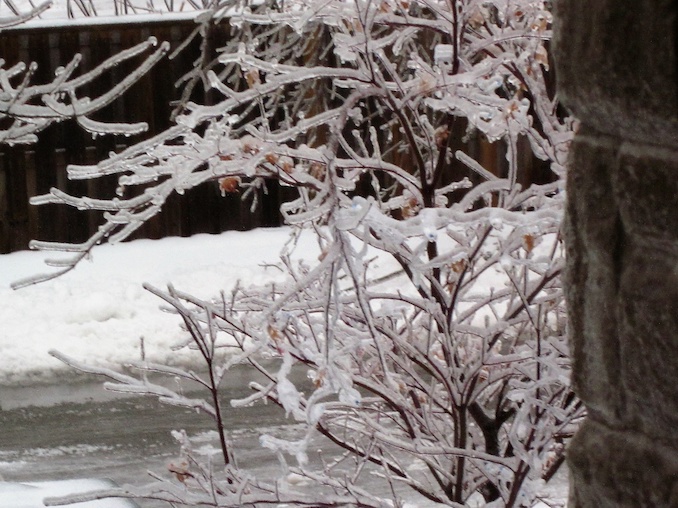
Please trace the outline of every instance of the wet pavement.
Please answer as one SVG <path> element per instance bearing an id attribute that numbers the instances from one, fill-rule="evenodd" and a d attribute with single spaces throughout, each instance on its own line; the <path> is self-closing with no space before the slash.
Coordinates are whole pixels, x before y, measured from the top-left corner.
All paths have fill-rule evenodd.
<path id="1" fill-rule="evenodd" d="M 6 481 L 38 481 L 80 478 L 108 478 L 119 484 L 141 485 L 152 481 L 148 470 L 166 477 L 168 463 L 179 454 L 179 446 L 172 436 L 172 431 L 182 429 L 197 441 L 197 446 L 218 445 L 211 418 L 193 411 L 162 404 L 153 398 L 122 396 L 104 391 L 100 381 L 71 381 L 49 386 L 0 388 L 0 474 Z M 260 433 L 294 434 L 298 426 L 286 419 L 280 409 L 273 404 L 231 409 L 226 400 L 247 396 L 248 392 L 244 378 L 224 393 L 225 423 L 230 438 L 237 444 L 239 458 L 251 468 L 272 474 L 277 463 L 272 454 L 258 445 Z M 143 507 L 159 507 L 168 505 L 140 502 Z"/>
<path id="2" fill-rule="evenodd" d="M 105 391 L 100 380 L 67 380 L 47 386 L 0 388 L 0 474 L 5 480 L 15 482 L 93 478 L 110 479 L 120 485 L 143 485 L 153 481 L 148 471 L 168 477 L 167 465 L 179 455 L 179 446 L 172 436 L 172 431 L 183 429 L 193 440 L 196 447 L 219 447 L 211 419 L 196 412 L 162 404 L 153 398 L 124 396 Z M 230 439 L 235 445 L 239 463 L 258 475 L 270 477 L 278 473 L 278 462 L 273 454 L 259 445 L 259 437 L 263 432 L 293 440 L 300 433 L 301 427 L 284 417 L 284 412 L 272 404 L 232 409 L 228 403 L 231 398 L 242 398 L 248 395 L 247 380 L 250 371 L 242 367 L 231 375 L 231 385 L 224 390 L 225 424 Z M 567 478 L 564 472 L 550 489 L 550 501 L 543 506 L 564 506 L 566 502 Z M 167 503 L 139 501 L 141 508 L 168 508 Z M 293 375 L 297 382 L 303 382 L 304 372 L 298 372 Z M 382 490 L 381 486 L 369 485 L 373 493 Z"/>

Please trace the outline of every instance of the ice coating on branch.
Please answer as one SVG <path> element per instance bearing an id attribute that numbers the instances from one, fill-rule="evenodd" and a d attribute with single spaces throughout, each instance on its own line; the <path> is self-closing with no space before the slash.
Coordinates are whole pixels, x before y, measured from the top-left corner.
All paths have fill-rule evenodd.
<path id="1" fill-rule="evenodd" d="M 371 207 L 370 201 L 360 197 L 355 197 L 352 201 L 350 207 L 343 208 L 338 211 L 335 224 L 338 229 L 349 231 L 357 228 L 365 217 L 369 214 Z"/>
<path id="2" fill-rule="evenodd" d="M 262 446 L 276 452 L 282 464 L 286 464 L 283 454 L 289 454 L 294 456 L 298 464 L 303 466 L 308 462 L 308 458 L 306 450 L 308 444 L 306 440 L 292 441 L 281 439 L 265 434 L 260 437 L 260 442 Z"/>
<path id="3" fill-rule="evenodd" d="M 361 403 L 362 397 L 358 391 L 354 388 L 347 386 L 339 389 L 339 401 L 349 406 L 355 407 L 359 407 Z"/>
<path id="4" fill-rule="evenodd" d="M 95 121 L 83 116 L 83 117 L 78 118 L 78 123 L 87 131 L 95 135 L 101 135 L 114 134 L 128 136 L 139 134 L 147 130 L 148 128 L 148 123 L 142 122 L 133 124 L 117 123 L 108 123 Z"/>
<path id="5" fill-rule="evenodd" d="M 287 475 L 286 455 L 305 465 L 300 473 L 313 487 L 309 496 L 284 482 L 268 483 L 238 469 L 224 438 L 225 473 L 202 463 L 207 494 L 187 486 L 181 498 L 214 503 L 209 494 L 228 505 L 305 504 L 322 503 L 379 507 L 402 505 L 401 488 L 434 503 L 460 506 L 480 496 L 486 506 L 529 505 L 537 498 L 532 479 L 551 473 L 548 457 L 556 464 L 583 408 L 570 391 L 562 285 L 563 251 L 560 238 L 565 161 L 575 122 L 558 115 L 557 99 L 549 91 L 545 53 L 550 34 L 548 9 L 540 0 L 512 0 L 347 2 L 331 0 L 221 6 L 216 14 L 237 27 L 220 49 L 204 43 L 194 69 L 188 74 L 176 126 L 93 165 L 69 168 L 72 178 L 118 177 L 118 195 L 105 200 L 72 195 L 56 190 L 33 200 L 104 212 L 102 228 L 83 245 L 36 243 L 35 247 L 69 251 L 73 256 L 54 264 L 67 271 L 103 240 L 122 241 L 158 212 L 171 196 L 205 184 L 218 195 L 240 196 L 252 210 L 282 188 L 286 198 L 279 211 L 292 232 L 271 280 L 258 284 L 238 284 L 208 298 L 170 291 L 158 295 L 184 319 L 188 345 L 219 365 L 209 371 L 227 383 L 231 365 L 249 364 L 263 380 L 250 383 L 251 394 L 232 403 L 234 408 L 270 400 L 281 406 L 281 420 L 293 416 L 302 434 L 286 440 L 267 432 L 260 444 L 276 452 Z M 526 149 L 552 167 L 555 182 L 521 186 Z M 342 452 L 337 456 L 322 455 L 323 468 L 308 467 L 306 453 L 314 433 L 324 436 Z M 363 490 L 366 472 L 376 471 L 385 496 Z M 304 234 L 313 236 L 314 250 L 295 250 Z M 209 87 L 209 102 L 191 102 L 203 86 Z M 47 100 L 60 113 L 67 111 L 58 95 Z M 81 113 L 94 102 L 77 97 L 74 103 Z M 161 394 L 176 403 L 189 404 L 178 395 Z M 296 370 L 313 372 L 298 384 Z M 417 460 L 426 466 L 410 470 L 405 466 Z M 232 356 L 216 360 L 223 347 Z M 128 390 L 148 390 L 130 381 Z"/>
<path id="6" fill-rule="evenodd" d="M 454 46 L 449 44 L 437 44 L 434 49 L 434 61 L 439 65 L 444 65 L 448 66 L 452 65 L 454 53 Z"/>
<path id="7" fill-rule="evenodd" d="M 291 373 L 292 360 L 290 355 L 287 353 L 283 355 L 283 361 L 277 376 L 277 381 L 276 385 L 277 397 L 279 402 L 285 410 L 286 416 L 293 415 L 296 417 L 301 414 L 300 403 L 301 399 L 301 395 L 294 384 L 286 377 Z"/>
<path id="8" fill-rule="evenodd" d="M 438 235 L 437 231 L 438 227 L 438 216 L 435 209 L 425 208 L 420 211 L 418 216 L 420 223 L 423 236 L 430 242 L 435 242 Z"/>
<path id="9" fill-rule="evenodd" d="M 80 63 L 80 56 L 76 55 L 68 65 L 59 69 L 51 83 L 38 85 L 30 84 L 31 75 L 36 71 L 33 62 L 26 73 L 26 66 L 18 65 L 8 69 L 0 68 L 0 116 L 12 119 L 10 125 L 0 130 L 0 141 L 9 144 L 34 142 L 36 134 L 51 124 L 75 117 L 82 127 L 94 134 L 119 134 L 128 135 L 137 134 L 146 128 L 146 123 L 124 124 L 117 123 L 108 124 L 92 120 L 89 116 L 109 104 L 123 93 L 161 59 L 169 49 L 168 44 L 163 44 L 150 55 L 146 55 L 137 68 L 118 83 L 98 97 L 76 97 L 80 90 L 113 67 L 126 61 L 132 60 L 158 44 L 154 37 L 149 40 L 113 56 L 90 71 L 76 77 L 72 76 Z M 12 79 L 23 73 L 24 82 L 17 87 L 12 86 Z"/>
<path id="10" fill-rule="evenodd" d="M 37 17 L 52 7 L 54 4 L 53 0 L 48 0 L 35 6 L 31 2 L 31 9 L 22 13 L 16 13 L 16 7 L 11 8 L 15 12 L 15 16 L 0 18 L 0 29 L 7 28 L 23 24 Z"/>

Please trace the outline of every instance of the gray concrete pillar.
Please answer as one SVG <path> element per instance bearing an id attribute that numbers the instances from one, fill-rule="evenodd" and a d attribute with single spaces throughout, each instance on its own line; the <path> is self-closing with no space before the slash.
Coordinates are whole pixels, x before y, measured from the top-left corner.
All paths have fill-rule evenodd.
<path id="1" fill-rule="evenodd" d="M 589 417 L 569 448 L 568 458 L 572 481 L 570 505 L 577 508 L 678 506 L 678 0 L 556 0 L 554 47 L 559 93 L 564 103 L 582 122 L 569 163 L 566 229 L 568 263 L 567 286 L 575 389 L 589 410 Z"/>

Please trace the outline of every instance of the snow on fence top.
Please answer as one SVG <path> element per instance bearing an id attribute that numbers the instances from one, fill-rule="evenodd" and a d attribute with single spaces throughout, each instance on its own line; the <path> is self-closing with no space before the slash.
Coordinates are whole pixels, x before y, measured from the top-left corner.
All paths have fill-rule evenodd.
<path id="1" fill-rule="evenodd" d="M 0 0 L 0 29 L 5 30 L 27 29 L 50 26 L 64 26 L 140 22 L 149 22 L 168 19 L 192 18 L 212 5 L 214 0 L 45 0 L 41 1 L 27 0 Z"/>

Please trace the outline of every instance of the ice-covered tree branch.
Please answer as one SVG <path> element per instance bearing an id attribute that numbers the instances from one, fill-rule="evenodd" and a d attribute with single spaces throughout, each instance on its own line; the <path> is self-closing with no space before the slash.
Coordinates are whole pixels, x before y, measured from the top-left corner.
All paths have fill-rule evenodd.
<path id="1" fill-rule="evenodd" d="M 151 39 L 116 55 L 101 63 L 94 69 L 79 76 L 73 76 L 80 63 L 80 56 L 76 55 L 67 66 L 59 69 L 51 83 L 38 85 L 31 84 L 32 77 L 36 69 L 34 63 L 26 66 L 23 62 L 6 69 L 0 68 L 0 119 L 3 123 L 0 133 L 0 142 L 9 144 L 22 143 L 33 143 L 37 139 L 36 134 L 51 124 L 74 118 L 85 130 L 94 134 L 120 134 L 129 135 L 141 133 L 148 127 L 145 123 L 126 124 L 116 123 L 103 123 L 90 119 L 89 115 L 105 107 L 122 94 L 164 56 L 168 50 L 166 42 L 159 45 L 155 38 Z M 143 56 L 142 62 L 137 68 L 109 90 L 100 96 L 93 99 L 88 97 L 78 97 L 78 90 L 91 82 L 105 72 L 122 63 Z M 143 55 L 155 46 L 158 47 L 149 55 Z"/>
<path id="2" fill-rule="evenodd" d="M 568 385 L 569 366 L 560 275 L 564 261 L 559 229 L 562 216 L 564 163 L 575 122 L 559 113 L 556 96 L 549 89 L 547 47 L 552 17 L 541 0 L 353 1 L 302 2 L 219 7 L 204 22 L 231 22 L 233 38 L 186 76 L 190 87 L 201 81 L 212 93 L 210 103 L 183 102 L 172 128 L 94 165 L 69 167 L 73 180 L 118 175 L 117 195 L 107 199 L 73 196 L 56 189 L 33 203 L 56 203 L 102 212 L 102 226 L 89 242 L 74 246 L 35 242 L 33 248 L 70 251 L 73 257 L 51 262 L 67 272 L 101 241 L 121 241 L 158 212 L 170 195 L 207 184 L 248 199 L 272 180 L 296 192 L 280 209 L 295 235 L 314 234 L 321 254 L 312 260 L 295 251 L 293 235 L 278 264 L 286 279 L 253 287 L 226 288 L 212 299 L 201 299 L 176 289 L 152 290 L 181 317 L 186 333 L 185 348 L 199 352 L 208 377 L 182 371 L 179 378 L 196 380 L 207 392 L 227 470 L 218 472 L 191 454 L 189 438 L 180 441 L 193 461 L 183 477 L 191 486 L 172 502 L 236 506 L 239 502 L 307 504 L 308 497 L 289 486 L 290 460 L 297 462 L 295 473 L 319 489 L 315 506 L 384 506 L 415 497 L 455 507 L 480 500 L 488 506 L 531 506 L 543 477 L 550 477 L 582 412 Z M 262 380 L 250 383 L 251 395 L 230 402 L 234 408 L 273 400 L 302 430 L 295 440 L 265 434 L 261 443 L 281 462 L 281 475 L 267 484 L 235 467 L 238 450 L 220 421 L 219 386 L 235 363 L 247 363 Z M 545 183 L 521 186 L 520 146 L 529 146 L 533 156 L 549 162 L 552 173 Z M 165 394 L 143 383 L 145 373 L 176 376 L 177 368 L 142 365 L 138 382 L 121 377 L 123 384 L 180 405 L 180 394 Z M 505 156 L 499 165 L 486 167 L 473 148 L 494 143 Z M 333 454 L 319 463 L 309 458 L 310 444 L 320 440 Z M 375 475 L 391 494 L 380 498 L 362 488 Z M 304 384 L 293 378 L 300 368 L 310 375 Z"/>

